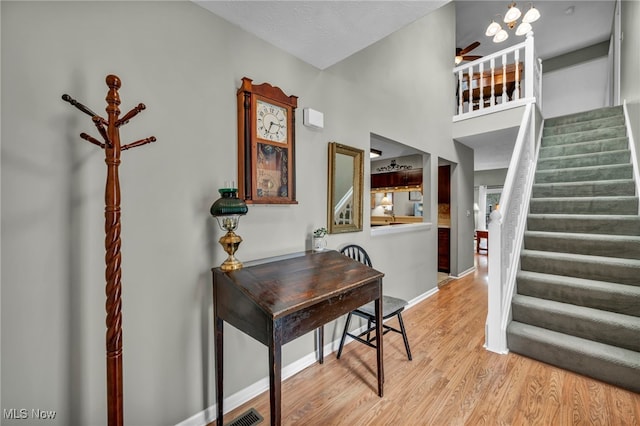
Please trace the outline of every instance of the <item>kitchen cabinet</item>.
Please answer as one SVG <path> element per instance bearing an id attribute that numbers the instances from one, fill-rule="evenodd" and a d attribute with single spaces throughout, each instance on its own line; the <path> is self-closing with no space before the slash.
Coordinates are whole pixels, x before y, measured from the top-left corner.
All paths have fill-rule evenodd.
<path id="1" fill-rule="evenodd" d="M 438 271 L 443 272 L 450 273 L 450 264 L 449 260 L 450 252 L 450 229 L 448 228 L 438 227 Z"/>
<path id="2" fill-rule="evenodd" d="M 423 176 L 422 175 L 422 169 L 410 169 L 412 170 L 407 170 L 392 172 L 373 174 L 371 176 L 371 189 L 390 188 L 399 188 L 416 187 L 414 188 L 422 187 Z"/>
<path id="3" fill-rule="evenodd" d="M 450 164 L 445 166 L 438 166 L 438 204 L 450 204 Z"/>

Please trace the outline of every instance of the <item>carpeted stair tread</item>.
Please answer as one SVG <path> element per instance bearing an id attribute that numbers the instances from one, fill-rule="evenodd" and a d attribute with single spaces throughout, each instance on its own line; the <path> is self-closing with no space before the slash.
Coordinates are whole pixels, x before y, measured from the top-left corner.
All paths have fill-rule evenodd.
<path id="1" fill-rule="evenodd" d="M 590 130 L 580 131 L 572 133 L 547 136 L 542 137 L 541 146 L 545 147 L 583 142 L 604 139 L 622 137 L 626 136 L 626 127 L 623 125 L 619 126 Z"/>
<path id="2" fill-rule="evenodd" d="M 507 345 L 510 350 L 557 366 L 640 392 L 640 221 L 638 196 L 622 107 L 609 107 L 545 120 L 527 218 L 516 277 L 516 292 L 511 301 L 511 321 L 507 329 Z"/>
<path id="3" fill-rule="evenodd" d="M 545 183 L 534 184 L 532 190 L 532 198 L 565 197 L 608 196 L 634 196 L 636 192 L 635 182 L 631 179 L 615 179 L 617 180 L 601 181 L 567 182 Z"/>
<path id="4" fill-rule="evenodd" d="M 535 183 L 575 182 L 601 180 L 633 179 L 633 169 L 631 164 L 617 164 L 615 165 L 593 166 L 568 168 L 549 170 L 540 170 L 535 172 Z"/>
<path id="5" fill-rule="evenodd" d="M 597 280 L 630 285 L 640 286 L 640 260 L 579 254 L 541 251 L 524 249 L 521 253 L 521 270 L 529 271 Z"/>
<path id="6" fill-rule="evenodd" d="M 638 197 L 634 196 L 601 196 L 599 197 L 562 197 L 534 198 L 530 200 L 530 213 L 573 214 L 617 214 L 621 215 L 628 214 L 636 214 L 638 211 Z"/>
<path id="7" fill-rule="evenodd" d="M 543 136 L 547 136 L 561 134 L 574 133 L 580 131 L 624 125 L 624 116 L 620 114 L 616 115 L 592 119 L 575 123 L 571 123 L 547 126 L 546 125 L 543 131 Z"/>
<path id="8" fill-rule="evenodd" d="M 616 164 L 628 164 L 630 160 L 630 151 L 627 149 L 603 152 L 595 154 L 591 153 L 569 155 L 558 157 L 539 159 L 537 166 L 537 170 L 551 170 L 578 167 L 598 166 Z"/>
<path id="9" fill-rule="evenodd" d="M 536 231 L 525 231 L 524 238 L 524 248 L 531 250 L 548 251 L 611 257 L 635 259 L 640 259 L 640 236 L 626 236 L 601 234 L 571 233 Z"/>
<path id="10" fill-rule="evenodd" d="M 509 349 L 514 352 L 547 363 L 625 388 L 640 393 L 640 353 L 638 352 L 577 337 L 518 322 L 512 320 L 507 329 L 507 340 Z"/>
<path id="11" fill-rule="evenodd" d="M 569 214 L 529 214 L 527 218 L 527 229 L 538 231 L 558 232 L 604 234 L 627 235 L 640 235 L 640 217 L 636 215 L 603 215 Z"/>
<path id="12" fill-rule="evenodd" d="M 623 114 L 623 110 L 621 106 L 617 106 L 613 107 L 605 107 L 593 110 L 569 114 L 545 119 L 545 127 L 554 127 L 574 123 L 578 123 L 606 117 L 610 117 Z"/>
<path id="13" fill-rule="evenodd" d="M 561 302 L 566 302 L 576 305 L 613 312 L 640 317 L 640 286 L 628 285 L 588 279 L 541 273 L 529 271 L 519 271 L 516 277 L 518 294 Z"/>
<path id="14" fill-rule="evenodd" d="M 607 139 L 603 139 L 572 144 L 559 145 L 546 147 L 540 147 L 539 154 L 539 159 L 553 158 L 568 155 L 595 153 L 605 152 L 619 150 L 628 148 L 628 137 L 622 137 Z"/>
<path id="15" fill-rule="evenodd" d="M 520 322 L 570 335 L 635 351 L 640 351 L 640 327 L 640 318 L 633 316 L 590 308 L 567 303 L 542 299 L 518 294 L 513 297 L 512 312 L 513 320 Z"/>

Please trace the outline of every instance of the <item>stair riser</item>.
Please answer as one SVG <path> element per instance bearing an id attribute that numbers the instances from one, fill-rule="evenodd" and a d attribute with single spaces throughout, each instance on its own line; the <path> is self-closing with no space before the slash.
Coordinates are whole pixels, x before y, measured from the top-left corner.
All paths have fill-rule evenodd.
<path id="1" fill-rule="evenodd" d="M 531 358 L 572 371 L 628 389 L 634 392 L 640 393 L 640 368 L 634 368 L 604 359 L 574 347 L 566 348 L 528 335 L 518 334 L 508 331 L 507 336 L 508 347 L 511 351 L 522 354 Z"/>
<path id="2" fill-rule="evenodd" d="M 631 179 L 627 181 L 617 181 L 589 182 L 569 184 L 534 185 L 532 191 L 532 198 L 574 197 L 620 196 L 634 196 L 636 191 L 635 184 Z"/>
<path id="3" fill-rule="evenodd" d="M 569 168 L 584 167 L 619 164 L 630 164 L 630 153 L 627 149 L 623 151 L 617 151 L 595 154 L 587 154 L 571 157 L 559 157 L 539 160 L 537 167 L 537 170 L 553 170 Z"/>
<path id="4" fill-rule="evenodd" d="M 609 263 L 605 260 L 596 263 L 596 262 L 585 260 L 571 260 L 548 257 L 542 259 L 537 256 L 531 256 L 524 254 L 521 257 L 521 269 L 525 271 L 537 272 L 555 275 L 560 275 L 616 283 L 640 286 L 640 267 L 634 265 Z"/>
<path id="5" fill-rule="evenodd" d="M 515 302 L 512 307 L 513 320 L 562 333 L 586 339 L 635 351 L 640 351 L 640 341 L 637 337 L 640 333 L 637 324 L 618 323 L 611 321 L 602 321 L 598 319 L 581 316 L 576 318 L 562 312 L 537 306 L 526 305 Z M 614 316 L 617 314 L 609 314 Z"/>
<path id="6" fill-rule="evenodd" d="M 508 350 L 640 393 L 640 248 L 640 216 L 622 107 L 613 107 L 545 120 L 545 124 L 533 187 L 516 284 L 516 293 L 511 304 L 512 320 L 507 329 Z"/>
<path id="7" fill-rule="evenodd" d="M 541 147 L 539 153 L 539 158 L 542 159 L 572 155 L 595 153 L 628 149 L 628 138 L 623 138 L 608 139 L 568 145 L 561 145 L 550 147 Z"/>
<path id="8" fill-rule="evenodd" d="M 627 220 L 623 219 L 612 219 L 578 218 L 571 220 L 559 220 L 552 216 L 547 217 L 528 217 L 527 222 L 527 229 L 534 231 L 581 233 L 623 235 L 640 235 L 640 219 L 637 217 L 629 217 Z"/>
<path id="9" fill-rule="evenodd" d="M 630 165 L 620 165 L 586 168 L 578 168 L 547 171 L 537 171 L 535 175 L 535 183 L 548 183 L 571 182 L 606 180 L 628 179 L 632 179 L 633 173 L 632 166 Z"/>
<path id="10" fill-rule="evenodd" d="M 544 147 L 554 146 L 568 144 L 572 144 L 581 142 L 596 141 L 602 139 L 607 139 L 625 137 L 626 135 L 626 128 L 623 126 L 593 130 L 582 132 L 563 135 L 547 136 L 542 138 L 541 146 Z"/>
<path id="11" fill-rule="evenodd" d="M 529 250 L 569 253 L 609 257 L 625 258 L 630 259 L 640 259 L 640 238 L 636 241 L 627 241 L 623 244 L 615 240 L 593 240 L 574 238 L 557 238 L 525 234 L 524 241 L 524 247 Z"/>
<path id="12" fill-rule="evenodd" d="M 632 294 L 627 290 L 618 290 L 621 286 L 612 285 L 608 288 L 584 285 L 571 285 L 567 279 L 562 282 L 533 279 L 517 276 L 517 283 L 518 294 L 566 303 L 628 315 L 640 316 L 640 292 L 636 291 Z"/>
<path id="13" fill-rule="evenodd" d="M 616 115 L 614 116 L 575 123 L 553 126 L 545 126 L 543 132 L 543 136 L 548 136 L 579 132 L 604 128 L 620 126 L 625 124 L 623 115 Z"/>
<path id="14" fill-rule="evenodd" d="M 547 198 L 535 199 L 531 199 L 530 204 L 530 213 L 537 214 L 607 214 L 630 215 L 637 214 L 638 210 L 638 199 L 635 197 L 613 198 L 602 198 L 573 199 L 569 198 L 563 199 L 553 199 Z"/>
<path id="15" fill-rule="evenodd" d="M 623 109 L 619 106 L 615 107 L 608 107 L 595 110 L 577 113 L 564 116 L 550 118 L 545 120 L 545 127 L 550 127 L 567 125 L 569 124 L 587 122 L 596 119 L 600 119 L 623 114 Z"/>

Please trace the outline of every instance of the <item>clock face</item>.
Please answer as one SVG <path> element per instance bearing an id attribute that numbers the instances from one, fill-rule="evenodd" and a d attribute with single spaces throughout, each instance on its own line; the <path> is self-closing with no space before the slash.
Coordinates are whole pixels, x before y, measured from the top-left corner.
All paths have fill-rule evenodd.
<path id="1" fill-rule="evenodd" d="M 268 103 L 261 100 L 256 100 L 256 132 L 258 137 L 270 141 L 282 143 L 286 143 L 288 131 L 287 126 L 287 111 L 285 108 Z"/>

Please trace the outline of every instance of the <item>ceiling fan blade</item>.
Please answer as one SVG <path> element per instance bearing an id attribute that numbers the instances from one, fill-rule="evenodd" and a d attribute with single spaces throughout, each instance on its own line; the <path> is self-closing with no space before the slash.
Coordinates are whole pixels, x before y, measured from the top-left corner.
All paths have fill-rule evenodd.
<path id="1" fill-rule="evenodd" d="M 474 60 L 482 58 L 484 56 L 474 55 L 464 55 L 463 58 L 463 60 L 468 61 L 474 61 Z"/>
<path id="2" fill-rule="evenodd" d="M 474 42 L 465 48 L 460 51 L 459 55 L 464 55 L 469 52 L 476 48 L 480 45 L 480 41 L 476 41 Z"/>

